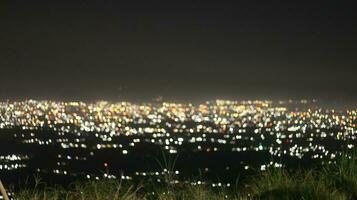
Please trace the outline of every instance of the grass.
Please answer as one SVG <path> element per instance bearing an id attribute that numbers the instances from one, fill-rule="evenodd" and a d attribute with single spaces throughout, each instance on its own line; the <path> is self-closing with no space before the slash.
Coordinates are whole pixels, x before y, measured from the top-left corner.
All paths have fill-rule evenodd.
<path id="1" fill-rule="evenodd" d="M 357 161 L 356 152 L 352 155 L 344 155 L 334 164 L 324 166 L 322 170 L 310 170 L 289 172 L 280 168 L 272 168 L 246 180 L 240 186 L 228 188 L 215 189 L 206 185 L 176 184 L 172 184 L 171 179 L 175 178 L 170 175 L 174 169 L 174 160 L 170 161 L 165 158 L 162 164 L 163 168 L 167 169 L 168 173 L 164 173 L 162 178 L 166 180 L 164 184 L 158 185 L 151 183 L 145 182 L 141 184 L 125 183 L 118 181 L 109 180 L 91 181 L 83 183 L 74 183 L 67 189 L 60 187 L 46 187 L 39 182 L 34 188 L 21 190 L 15 194 L 15 198 L 21 200 L 89 200 L 134 200 L 145 199 L 149 200 L 153 199 L 166 200 L 190 200 L 251 199 L 302 199 L 306 200 L 311 199 L 323 199 L 350 200 L 357 199 Z"/>
<path id="2" fill-rule="evenodd" d="M 324 170 L 323 174 L 327 177 L 329 181 L 329 185 L 331 188 L 335 188 L 339 191 L 343 192 L 350 199 L 357 199 L 357 150 L 350 155 L 344 154 L 339 160 L 337 164 L 327 166 Z"/>
<path id="3" fill-rule="evenodd" d="M 199 200 L 204 200 L 229 199 L 236 199 L 232 196 L 227 195 L 230 192 L 222 190 L 220 191 L 215 191 L 210 188 L 206 186 L 201 185 L 199 186 L 186 185 L 185 187 L 180 190 L 175 190 L 171 191 L 168 193 L 160 193 L 158 194 L 156 199 L 165 200 L 182 200 L 186 199 L 188 200 L 192 199 Z"/>
<path id="4" fill-rule="evenodd" d="M 24 200 L 60 200 L 64 199 L 69 200 L 129 200 L 135 200 L 142 199 L 143 196 L 139 195 L 138 192 L 141 188 L 133 185 L 124 185 L 120 182 L 116 181 L 106 180 L 104 181 L 91 181 L 83 183 L 74 183 L 69 187 L 73 189 L 67 190 L 61 187 L 39 187 L 37 186 L 33 189 L 26 189 L 22 190 L 15 195 L 15 199 Z"/>
<path id="5" fill-rule="evenodd" d="M 329 187 L 328 180 L 325 175 L 323 175 L 315 171 L 296 172 L 292 174 L 285 171 L 281 169 L 270 169 L 259 177 L 254 179 L 250 185 L 248 190 L 253 197 L 257 199 L 320 199 L 331 200 L 346 199 L 346 196 L 335 188 Z"/>
<path id="6" fill-rule="evenodd" d="M 352 155 L 343 154 L 335 164 L 331 164 L 324 166 L 322 170 L 310 170 L 290 172 L 290 173 L 283 169 L 270 169 L 262 173 L 249 182 L 246 191 L 253 199 L 324 199 L 329 200 L 350 199 L 352 200 L 357 199 L 357 157 L 356 153 L 352 153 Z"/>
<path id="7" fill-rule="evenodd" d="M 178 155 L 173 158 L 169 154 L 165 154 L 164 150 L 161 149 L 161 159 L 159 159 L 155 158 L 163 173 L 162 177 L 165 183 L 169 185 L 173 185 L 176 179 L 175 168 Z"/>

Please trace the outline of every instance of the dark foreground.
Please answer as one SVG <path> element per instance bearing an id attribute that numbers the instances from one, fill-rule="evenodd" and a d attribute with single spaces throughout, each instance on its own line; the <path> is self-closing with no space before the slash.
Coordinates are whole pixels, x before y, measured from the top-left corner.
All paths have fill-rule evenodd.
<path id="1" fill-rule="evenodd" d="M 195 184 L 189 183 L 175 183 L 174 171 L 169 171 L 161 178 L 166 181 L 159 184 L 149 179 L 139 183 L 135 183 L 126 181 L 106 180 L 73 183 L 70 187 L 66 188 L 60 187 L 46 187 L 44 183 L 38 181 L 34 188 L 27 189 L 25 188 L 18 191 L 13 195 L 16 199 L 33 200 L 45 200 L 49 199 L 54 200 L 64 199 L 73 200 L 82 199 L 93 200 L 106 199 L 115 200 L 158 199 L 168 200 L 175 199 L 281 199 L 357 199 L 357 158 L 355 153 L 352 155 L 345 155 L 338 159 L 337 164 L 330 164 L 325 166 L 320 169 L 297 171 L 289 171 L 279 168 L 271 168 L 257 175 L 242 180 L 238 180 L 235 185 L 216 188 L 211 186 L 205 182 L 203 177 L 196 177 Z"/>

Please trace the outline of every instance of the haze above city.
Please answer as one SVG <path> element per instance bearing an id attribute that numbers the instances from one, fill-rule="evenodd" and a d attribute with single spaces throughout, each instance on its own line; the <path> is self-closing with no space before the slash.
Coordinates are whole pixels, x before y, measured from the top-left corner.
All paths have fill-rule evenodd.
<path id="1" fill-rule="evenodd" d="M 147 101 L 160 96 L 170 100 L 203 100 L 220 98 L 233 99 L 288 99 L 315 98 L 329 101 L 333 103 L 340 102 L 354 106 L 357 99 L 356 78 L 356 54 L 357 38 L 356 13 L 348 1 L 326 1 L 322 2 L 280 1 L 259 2 L 251 1 L 210 3 L 206 1 L 172 2 L 146 1 L 131 3 L 116 1 L 19 1 L 0 2 L 0 99 L 5 100 L 44 99 L 67 100 L 124 100 Z"/>

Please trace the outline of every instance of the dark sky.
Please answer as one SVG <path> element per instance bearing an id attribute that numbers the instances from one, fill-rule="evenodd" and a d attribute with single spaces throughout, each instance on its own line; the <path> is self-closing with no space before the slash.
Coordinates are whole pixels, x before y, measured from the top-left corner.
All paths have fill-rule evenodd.
<path id="1" fill-rule="evenodd" d="M 0 1 L 0 96 L 1 100 L 30 98 L 41 99 L 74 99 L 87 100 L 106 99 L 110 100 L 125 99 L 145 100 L 161 95 L 168 99 L 179 100 L 222 98 L 244 99 L 255 98 L 261 99 L 313 98 L 357 102 L 357 12 L 352 0 L 298 1 L 256 1 L 252 0 L 238 1 L 201 1 L 193 0 L 185 2 L 181 1 L 113 1 L 101 0 L 21 1 L 13 0 L 8 2 Z"/>

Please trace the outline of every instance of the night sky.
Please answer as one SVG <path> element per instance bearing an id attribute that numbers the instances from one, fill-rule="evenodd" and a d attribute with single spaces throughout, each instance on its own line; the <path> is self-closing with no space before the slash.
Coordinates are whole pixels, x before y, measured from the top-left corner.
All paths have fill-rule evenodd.
<path id="1" fill-rule="evenodd" d="M 333 101 L 344 101 L 356 105 L 357 99 L 357 10 L 351 1 L 336 0 L 332 1 L 256 1 L 252 0 L 240 1 L 194 1 L 141 1 L 72 0 L 50 1 L 14 1 L 0 2 L 0 100 L 32 98 L 36 99 L 97 100 L 101 99 L 146 101 L 159 96 L 172 100 L 197 100 L 219 98 L 242 99 L 268 99 L 315 98 Z"/>

